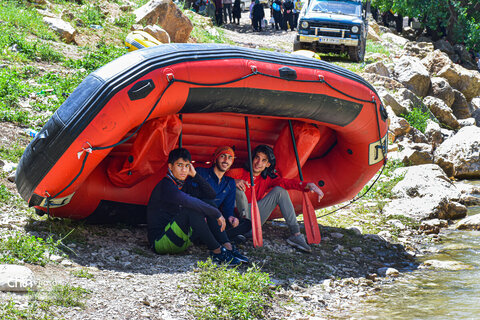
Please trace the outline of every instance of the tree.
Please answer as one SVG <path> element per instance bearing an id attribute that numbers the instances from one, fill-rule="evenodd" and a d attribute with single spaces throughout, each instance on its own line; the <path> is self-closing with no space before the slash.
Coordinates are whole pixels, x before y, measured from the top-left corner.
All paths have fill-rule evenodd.
<path id="1" fill-rule="evenodd" d="M 477 0 L 372 0 L 372 6 L 378 7 L 381 12 L 386 12 L 391 9 L 394 13 L 412 18 L 417 18 L 430 33 L 434 39 L 439 39 L 444 35 L 451 44 L 464 43 L 469 50 L 480 51 L 480 2 Z"/>

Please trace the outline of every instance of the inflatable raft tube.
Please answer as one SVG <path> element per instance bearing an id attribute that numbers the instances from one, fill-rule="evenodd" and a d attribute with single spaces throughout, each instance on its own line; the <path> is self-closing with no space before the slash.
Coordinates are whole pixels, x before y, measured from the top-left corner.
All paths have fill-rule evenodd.
<path id="1" fill-rule="evenodd" d="M 249 121 L 252 148 L 259 144 L 273 146 L 277 159 L 277 168 L 282 177 L 299 177 L 288 122 L 292 122 L 304 180 L 318 182 L 326 195 L 320 204 L 312 194 L 311 200 L 316 209 L 333 205 L 353 198 L 381 167 L 385 160 L 387 126 L 387 114 L 374 88 L 361 77 L 347 70 L 317 59 L 223 45 L 197 44 L 169 44 L 138 50 L 124 55 L 87 76 L 57 111 L 27 147 L 17 168 L 16 183 L 20 195 L 40 213 L 48 212 L 51 216 L 106 222 L 120 221 L 142 224 L 145 220 L 145 209 L 152 189 L 165 176 L 168 152 L 180 144 L 190 150 L 197 166 L 209 166 L 214 150 L 221 145 L 233 146 L 237 152 L 234 167 L 241 167 L 247 159 L 245 116 Z M 302 208 L 302 194 L 297 191 L 289 191 L 297 211 Z M 271 218 L 280 216 L 278 210 Z"/>

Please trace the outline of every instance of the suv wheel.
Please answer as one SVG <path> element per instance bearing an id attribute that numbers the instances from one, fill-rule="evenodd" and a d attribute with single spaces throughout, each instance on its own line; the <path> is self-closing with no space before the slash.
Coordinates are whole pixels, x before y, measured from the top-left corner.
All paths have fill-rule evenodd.
<path id="1" fill-rule="evenodd" d="M 302 50 L 304 47 L 302 43 L 295 38 L 294 40 L 293 47 L 293 51 Z"/>
<path id="2" fill-rule="evenodd" d="M 360 43 L 360 45 L 355 47 L 349 47 L 348 49 L 348 53 L 351 60 L 355 62 L 362 62 L 364 61 L 365 53 L 365 40 L 361 40 Z"/>

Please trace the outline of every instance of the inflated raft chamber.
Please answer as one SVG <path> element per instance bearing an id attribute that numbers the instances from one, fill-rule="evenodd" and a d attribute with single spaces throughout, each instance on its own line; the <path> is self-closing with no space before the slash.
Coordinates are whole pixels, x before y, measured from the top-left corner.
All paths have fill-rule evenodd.
<path id="1" fill-rule="evenodd" d="M 234 167 L 242 167 L 248 158 L 246 123 L 252 149 L 261 143 L 272 146 L 276 155 L 278 173 L 287 178 L 300 177 L 292 139 L 293 135 L 304 180 L 318 183 L 326 196 L 319 203 L 314 194 L 310 195 L 314 208 L 318 209 L 352 199 L 383 165 L 385 159 L 387 115 L 375 89 L 361 77 L 347 70 L 317 59 L 222 45 L 172 44 L 152 47 L 128 53 L 87 76 L 30 143 L 20 161 L 17 171 L 16 182 L 19 193 L 39 213 L 48 212 L 51 216 L 79 219 L 87 218 L 103 222 L 122 220 L 137 223 L 144 223 L 146 205 L 153 188 L 165 175 L 168 152 L 180 145 L 190 150 L 195 166 L 210 166 L 215 148 L 226 145 L 234 147 L 236 155 Z M 300 191 L 289 191 L 297 211 L 301 212 L 302 196 Z"/>

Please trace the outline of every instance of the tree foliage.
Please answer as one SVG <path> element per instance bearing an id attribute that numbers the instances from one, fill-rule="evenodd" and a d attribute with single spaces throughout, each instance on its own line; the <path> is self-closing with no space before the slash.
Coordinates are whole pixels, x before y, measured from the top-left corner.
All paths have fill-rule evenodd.
<path id="1" fill-rule="evenodd" d="M 427 30 L 433 31 L 437 37 L 446 36 L 447 40 L 453 44 L 460 43 L 464 43 L 468 49 L 480 52 L 480 1 L 476 0 L 372 0 L 372 5 L 376 7 L 382 12 L 390 10 L 395 13 L 412 18 L 417 18 Z"/>

